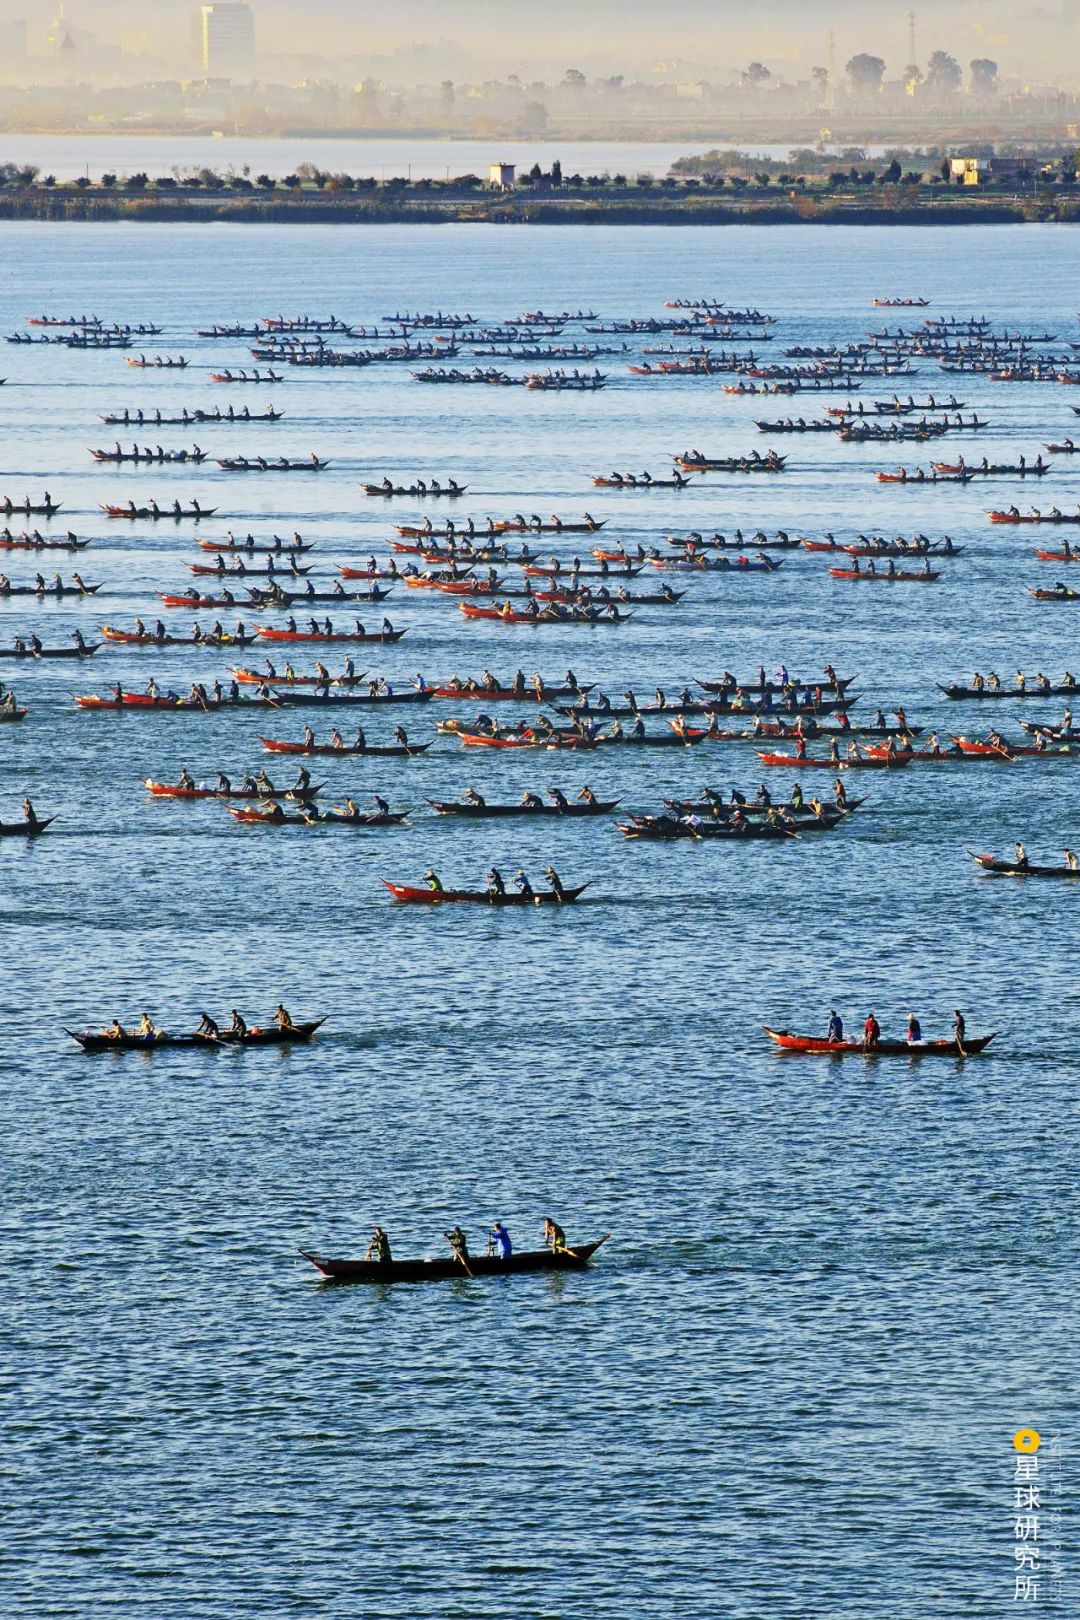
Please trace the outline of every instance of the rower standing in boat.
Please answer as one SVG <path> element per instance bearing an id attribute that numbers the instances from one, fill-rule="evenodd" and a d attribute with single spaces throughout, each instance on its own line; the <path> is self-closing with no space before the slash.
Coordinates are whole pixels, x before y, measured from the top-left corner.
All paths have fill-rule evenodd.
<path id="1" fill-rule="evenodd" d="M 496 868 L 492 867 L 487 874 L 486 883 L 488 896 L 495 898 L 501 898 L 505 893 L 505 883 L 500 873 Z"/>
<path id="2" fill-rule="evenodd" d="M 963 1015 L 959 1009 L 954 1009 L 953 1018 L 953 1033 L 954 1039 L 959 1047 L 963 1049 L 965 1037 L 966 1023 Z"/>
<path id="3" fill-rule="evenodd" d="M 1026 871 L 1029 866 L 1029 859 L 1025 847 L 1022 842 L 1017 841 L 1014 847 L 1014 863 L 1017 869 L 1021 871 Z"/>
<path id="4" fill-rule="evenodd" d="M 25 797 L 22 802 L 22 809 L 24 821 L 27 826 L 37 826 L 40 822 L 32 803 L 28 797 Z"/>
<path id="5" fill-rule="evenodd" d="M 374 1232 L 364 1257 L 365 1261 L 375 1260 L 380 1263 L 390 1263 L 392 1258 L 389 1240 L 382 1228 L 376 1225 Z"/>
<path id="6" fill-rule="evenodd" d="M 867 1049 L 874 1049 L 879 1045 L 881 1036 L 880 1026 L 872 1012 L 864 1021 L 863 1036 L 863 1046 Z"/>
<path id="7" fill-rule="evenodd" d="M 549 864 L 544 870 L 550 884 L 552 893 L 557 896 L 558 901 L 561 903 L 564 898 L 564 887 L 555 869 Z"/>
<path id="8" fill-rule="evenodd" d="M 844 1031 L 842 1019 L 835 1009 L 831 1009 L 827 1031 L 827 1040 L 831 1043 L 842 1043 L 844 1039 Z"/>
<path id="9" fill-rule="evenodd" d="M 508 1261 L 512 1255 L 512 1243 L 509 1233 L 500 1221 L 496 1220 L 489 1236 L 489 1251 L 499 1258 Z"/>
<path id="10" fill-rule="evenodd" d="M 551 1247 L 553 1253 L 565 1252 L 567 1248 L 565 1232 L 560 1225 L 549 1217 L 545 1216 L 544 1220 L 543 1237 L 544 1247 Z"/>
<path id="11" fill-rule="evenodd" d="M 295 1026 L 288 1012 L 280 1002 L 274 1012 L 274 1020 L 280 1031 L 293 1030 Z"/>
<path id="12" fill-rule="evenodd" d="M 524 870 L 519 868 L 515 876 L 514 881 L 522 897 L 530 901 L 535 898 L 534 891 L 530 882 Z"/>
<path id="13" fill-rule="evenodd" d="M 449 1243 L 457 1259 L 467 1261 L 469 1257 L 467 1234 L 459 1225 L 455 1225 L 452 1230 L 443 1234 Z"/>
<path id="14" fill-rule="evenodd" d="M 216 1021 L 203 1011 L 195 1033 L 200 1036 L 215 1039 L 220 1037 L 220 1030 Z"/>

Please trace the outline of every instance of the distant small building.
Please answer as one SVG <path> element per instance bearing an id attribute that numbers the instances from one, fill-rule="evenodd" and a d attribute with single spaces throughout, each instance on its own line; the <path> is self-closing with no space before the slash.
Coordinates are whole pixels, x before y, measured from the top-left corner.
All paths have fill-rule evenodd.
<path id="1" fill-rule="evenodd" d="M 980 183 L 981 159 L 974 157 L 953 157 L 949 159 L 950 176 L 953 182 L 965 186 L 977 187 Z"/>
<path id="2" fill-rule="evenodd" d="M 498 162 L 490 164 L 489 169 L 488 183 L 490 188 L 496 190 L 509 190 L 514 188 L 516 180 L 516 165 L 511 163 L 502 163 Z"/>

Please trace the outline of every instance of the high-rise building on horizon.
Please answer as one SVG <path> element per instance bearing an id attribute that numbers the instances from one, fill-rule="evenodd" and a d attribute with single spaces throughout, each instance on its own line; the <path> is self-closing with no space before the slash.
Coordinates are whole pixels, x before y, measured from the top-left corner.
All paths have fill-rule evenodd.
<path id="1" fill-rule="evenodd" d="M 254 78 L 255 73 L 255 29 L 253 12 L 247 3 L 220 3 L 216 0 L 201 7 L 200 28 L 201 66 L 205 77 L 242 80 Z"/>

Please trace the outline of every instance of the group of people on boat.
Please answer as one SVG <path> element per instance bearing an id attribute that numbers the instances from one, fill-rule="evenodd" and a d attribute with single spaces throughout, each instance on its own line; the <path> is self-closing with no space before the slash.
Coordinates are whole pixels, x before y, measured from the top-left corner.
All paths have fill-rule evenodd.
<path id="1" fill-rule="evenodd" d="M 488 1234 L 485 1255 L 502 1260 L 510 1260 L 514 1251 L 511 1236 L 502 1221 L 496 1220 Z M 384 1229 L 377 1224 L 363 1259 L 369 1262 L 392 1263 L 390 1239 Z M 551 1217 L 545 1216 L 543 1226 L 543 1245 L 555 1253 L 570 1252 L 564 1229 Z M 467 1263 L 470 1253 L 467 1233 L 457 1224 L 443 1234 L 457 1259 Z"/>
<path id="2" fill-rule="evenodd" d="M 243 1041 L 250 1033 L 249 1026 L 237 1009 L 232 1009 L 230 1023 L 224 1028 L 205 1012 L 201 1014 L 199 1023 L 195 1032 L 198 1036 L 214 1039 L 226 1036 Z M 130 1029 L 125 1028 L 119 1019 L 115 1018 L 102 1032 L 106 1038 L 117 1041 L 134 1037 L 149 1040 L 161 1038 L 165 1033 L 149 1013 L 144 1012 L 135 1026 Z M 275 1025 L 282 1031 L 295 1029 L 295 1024 L 283 1004 L 279 1003 L 273 1016 Z"/>
<path id="3" fill-rule="evenodd" d="M 870 1013 L 863 1023 L 860 1043 L 866 1050 L 872 1050 L 881 1044 L 882 1037 L 880 1025 L 874 1014 Z M 843 1019 L 836 1010 L 832 1008 L 828 1022 L 826 1039 L 831 1046 L 845 1044 L 845 1037 Z M 914 1046 L 926 1044 L 919 1017 L 913 1012 L 908 1015 L 905 1034 L 907 1045 Z M 962 1053 L 964 1047 L 966 1031 L 965 1017 L 959 1009 L 953 1009 L 952 1038 Z"/>

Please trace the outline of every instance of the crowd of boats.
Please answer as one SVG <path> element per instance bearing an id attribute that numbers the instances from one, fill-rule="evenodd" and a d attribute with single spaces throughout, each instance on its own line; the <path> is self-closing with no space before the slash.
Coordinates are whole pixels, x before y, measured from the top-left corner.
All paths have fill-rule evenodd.
<path id="1" fill-rule="evenodd" d="M 358 669 L 347 654 L 340 668 L 237 664 L 214 680 L 118 682 L 74 698 L 81 710 L 134 715 L 288 714 L 292 708 L 328 707 L 329 727 L 263 725 L 262 750 L 296 763 L 295 781 L 274 783 L 263 769 L 196 780 L 185 767 L 174 782 L 145 778 L 149 798 L 163 804 L 214 804 L 243 830 L 356 827 L 390 834 L 420 813 L 432 828 L 457 822 L 532 818 L 605 829 L 633 846 L 659 842 L 770 844 L 780 850 L 847 835 L 868 800 L 847 790 L 850 771 L 962 767 L 1080 757 L 1080 732 L 1067 705 L 1060 721 L 1021 722 L 1021 735 L 939 733 L 909 720 L 902 706 L 862 719 L 854 677 L 826 668 L 806 681 L 778 666 L 738 680 L 730 671 L 645 699 L 566 676 L 418 674 L 406 681 Z M 600 535 L 609 519 L 588 512 L 442 517 L 397 524 L 385 552 L 325 574 L 315 546 L 299 536 L 201 538 L 191 571 L 215 584 L 160 593 L 167 609 L 262 609 L 258 622 L 169 630 L 162 620 L 102 625 L 92 639 L 75 630 L 67 647 L 21 632 L 0 656 L 24 662 L 89 658 L 104 648 L 213 650 L 400 641 L 406 629 L 294 614 L 295 606 L 383 600 L 397 584 L 469 622 L 565 631 L 623 625 L 640 613 L 676 610 L 688 596 L 651 571 L 773 579 L 788 558 L 819 558 L 836 581 L 934 583 L 965 549 L 948 535 L 859 533 L 850 539 L 763 529 L 674 533 L 633 544 Z M 769 315 L 707 301 L 676 300 L 672 318 L 601 320 L 593 312 L 531 313 L 497 324 L 462 315 L 399 312 L 372 327 L 328 317 L 267 317 L 254 325 L 202 326 L 200 338 L 251 338 L 254 367 L 212 369 L 216 383 L 280 383 L 287 368 L 425 362 L 417 380 L 595 393 L 613 379 L 599 370 L 503 371 L 489 360 L 591 362 L 603 353 L 627 353 L 628 372 L 648 387 L 657 376 L 730 376 L 732 394 L 812 392 L 846 398 L 813 419 L 794 415 L 755 422 L 763 433 L 833 433 L 841 443 L 923 442 L 990 427 L 962 398 L 887 383 L 875 399 L 854 396 L 889 379 L 914 377 L 926 361 L 947 373 L 979 373 L 999 381 L 1074 380 L 1073 360 L 1052 351 L 1053 333 L 995 331 L 986 320 L 933 320 L 845 344 L 797 346 L 766 362 L 758 350 L 776 342 Z M 585 784 L 573 796 L 535 776 L 509 793 L 448 792 L 436 781 L 407 807 L 379 794 L 348 793 L 311 778 L 306 761 L 374 756 L 437 774 L 441 740 L 478 762 L 494 752 L 610 754 L 610 749 L 695 749 L 742 743 L 755 774 L 790 773 L 782 791 L 703 788 L 695 797 L 668 797 L 647 808 Z M 549 860 L 542 871 L 437 871 L 381 879 L 394 902 L 411 905 L 564 906 L 600 892 L 588 869 L 565 881 Z M 611 492 L 699 490 L 710 474 L 784 474 L 787 456 L 723 445 L 670 453 L 671 470 L 590 472 L 595 488 Z M 117 442 L 89 452 L 101 464 L 295 474 L 331 467 L 322 455 L 209 455 L 203 447 Z M 322 1020 L 251 1031 L 204 1018 L 198 1030 L 170 1037 L 147 1016 L 134 1031 L 120 1024 L 75 1036 L 87 1050 L 305 1042 Z M 944 484 L 1050 476 L 1054 466 L 1041 452 L 1012 460 L 951 458 L 877 475 L 880 482 Z M 904 1041 L 801 1036 L 768 1029 L 783 1050 L 973 1055 L 994 1037 L 923 1041 L 917 1019 Z M 100 420 L 133 429 L 281 421 L 276 407 L 124 408 Z M 1072 698 L 1080 689 L 1068 670 L 1060 680 L 1019 674 L 1007 689 L 994 673 L 942 686 L 947 699 Z M 386 472 L 360 484 L 366 497 L 424 502 L 465 496 L 471 485 L 454 477 Z M 73 347 L 126 347 L 143 331 L 91 317 L 35 317 Z M 205 522 L 218 510 L 195 498 L 139 499 L 102 504 L 108 518 Z M 1080 864 L 1066 847 L 1063 865 L 1032 863 L 1020 844 L 1009 858 L 969 851 L 980 872 L 996 877 L 1074 877 Z M 37 600 L 98 593 L 102 584 L 39 574 L 23 585 L 0 574 L 0 595 Z M 370 739 L 355 714 L 443 715 L 419 738 L 402 727 Z M 6 549 L 74 551 L 88 542 L 7 527 L 0 539 Z M 1080 523 L 1080 514 L 1005 506 L 988 514 L 994 523 Z M 61 504 L 45 497 L 0 500 L 7 519 L 53 518 Z M 187 355 L 136 355 L 126 363 L 145 371 L 192 371 Z M 0 831 L 33 838 L 51 824 L 31 807 L 20 822 L 0 823 Z M 1031 591 L 1041 600 L 1080 600 L 1080 591 L 1061 583 Z M 0 720 L 23 718 L 28 710 L 0 686 Z M 1036 557 L 1069 562 L 1080 556 L 1067 542 Z M 1051 457 L 1076 451 L 1065 434 L 1044 445 Z M 609 345 L 562 338 L 575 324 Z M 529 707 L 528 719 L 501 720 L 501 705 Z M 644 337 L 662 339 L 642 365 L 636 352 Z M 803 775 L 832 785 L 804 793 Z M 882 308 L 924 304 L 916 299 L 879 301 Z M 384 345 L 346 352 L 347 340 Z M 240 580 L 247 594 L 239 604 L 229 584 Z M 470 350 L 475 364 L 447 364 Z"/>

